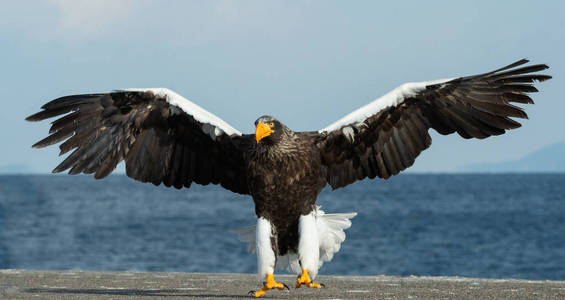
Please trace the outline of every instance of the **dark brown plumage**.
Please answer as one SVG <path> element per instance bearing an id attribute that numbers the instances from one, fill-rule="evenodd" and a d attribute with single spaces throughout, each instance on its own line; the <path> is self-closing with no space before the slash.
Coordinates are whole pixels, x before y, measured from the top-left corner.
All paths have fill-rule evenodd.
<path id="1" fill-rule="evenodd" d="M 482 138 L 503 134 L 506 130 L 520 127 L 520 123 L 510 118 L 527 118 L 526 113 L 511 102 L 526 104 L 534 102 L 526 93 L 537 92 L 533 81 L 544 81 L 552 77 L 534 73 L 549 68 L 544 64 L 521 67 L 528 60 L 521 60 L 508 66 L 488 73 L 432 83 L 420 83 L 401 86 L 390 94 L 353 113 L 344 121 L 339 121 L 318 132 L 294 132 L 273 117 L 263 116 L 255 122 L 257 128 L 255 136 L 242 134 L 214 116 L 173 92 L 163 89 L 129 90 L 103 94 L 76 95 L 59 98 L 44 105 L 41 111 L 27 118 L 31 122 L 62 116 L 53 122 L 48 136 L 32 146 L 39 148 L 60 142 L 61 155 L 74 150 L 53 172 L 69 170 L 69 174 L 90 173 L 97 179 L 108 176 L 120 161 L 125 161 L 127 175 L 136 180 L 180 188 L 190 186 L 192 182 L 205 185 L 210 183 L 219 184 L 233 192 L 251 195 L 255 203 L 256 215 L 270 221 L 273 227 L 272 243 L 275 254 L 296 253 L 299 239 L 298 222 L 299 218 L 315 210 L 316 198 L 327 183 L 335 189 L 365 178 L 388 178 L 411 166 L 418 155 L 432 144 L 428 131 L 431 127 L 443 135 L 456 132 L 463 138 Z"/>
<path id="2" fill-rule="evenodd" d="M 319 152 L 310 136 L 293 132 L 287 127 L 271 116 L 263 116 L 256 122 L 274 123 L 274 133 L 251 147 L 247 152 L 246 158 L 248 162 L 247 173 L 249 189 L 255 204 L 256 215 L 270 220 L 276 229 L 274 243 L 278 250 L 278 255 L 284 255 L 290 250 L 296 251 L 298 243 L 298 216 L 310 213 L 315 207 L 316 198 L 326 184 L 325 179 L 325 169 L 322 167 Z"/>
<path id="3" fill-rule="evenodd" d="M 249 194 L 246 177 L 240 175 L 245 173 L 245 166 L 242 153 L 236 148 L 232 138 L 225 135 L 218 136 L 216 140 L 212 140 L 202 129 L 206 125 L 199 122 L 176 106 L 170 104 L 150 92 L 117 92 L 106 94 L 95 94 L 67 96 L 52 101 L 42 106 L 44 110 L 25 119 L 29 121 L 37 121 L 72 112 L 52 123 L 49 136 L 33 145 L 34 148 L 41 148 L 66 140 L 60 147 L 60 156 L 74 149 L 73 153 L 52 171 L 56 173 L 70 169 L 69 174 L 94 174 L 96 179 L 104 178 L 111 173 L 119 162 L 125 160 L 127 176 L 143 182 L 150 182 L 156 185 L 161 183 L 178 188 L 190 186 L 192 182 L 204 185 L 211 183 L 220 184 L 225 188 L 237 193 Z"/>

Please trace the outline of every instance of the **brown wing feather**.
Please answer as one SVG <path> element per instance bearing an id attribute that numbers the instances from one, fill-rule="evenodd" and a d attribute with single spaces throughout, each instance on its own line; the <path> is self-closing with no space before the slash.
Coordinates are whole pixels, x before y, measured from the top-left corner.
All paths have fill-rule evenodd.
<path id="1" fill-rule="evenodd" d="M 151 182 L 157 186 L 161 183 L 178 188 L 190 186 L 193 181 L 199 184 L 220 184 L 225 188 L 238 193 L 248 194 L 243 155 L 234 141 L 245 137 L 221 135 L 212 140 L 202 129 L 203 124 L 197 121 L 193 117 L 150 92 L 117 92 L 106 94 L 75 95 L 60 98 L 43 105 L 43 110 L 27 118 L 31 122 L 64 115 L 52 123 L 49 136 L 32 146 L 39 149 L 65 140 L 60 146 L 61 154 L 75 150 L 52 171 L 56 173 L 70 169 L 69 174 L 93 174 L 97 179 L 106 177 L 114 170 L 118 163 L 124 160 L 126 164 L 126 172 L 129 177 L 144 182 Z"/>
<path id="2" fill-rule="evenodd" d="M 418 155 L 432 144 L 428 131 L 431 127 L 444 136 L 456 132 L 463 138 L 477 138 L 482 139 L 490 136 L 503 134 L 505 130 L 517 128 L 522 125 L 509 117 L 527 118 L 527 114 L 520 108 L 510 103 L 534 103 L 527 93 L 538 92 L 533 85 L 534 81 L 543 81 L 551 78 L 551 76 L 531 73 L 547 69 L 547 65 L 541 64 L 517 68 L 529 61 L 521 60 L 510 65 L 488 73 L 455 79 L 447 82 L 431 85 L 406 99 L 399 105 L 387 107 L 359 123 L 346 125 L 317 139 L 317 144 L 320 149 L 323 164 L 327 167 L 327 182 L 334 188 L 343 187 L 357 180 L 378 176 L 386 179 L 411 166 Z M 352 137 L 347 137 L 343 130 L 354 131 Z"/>

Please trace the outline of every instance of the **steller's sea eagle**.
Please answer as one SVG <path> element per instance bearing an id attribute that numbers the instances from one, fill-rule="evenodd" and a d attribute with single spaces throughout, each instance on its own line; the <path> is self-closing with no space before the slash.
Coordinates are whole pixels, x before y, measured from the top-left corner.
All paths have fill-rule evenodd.
<path id="1" fill-rule="evenodd" d="M 327 184 L 336 189 L 365 178 L 388 178 L 411 166 L 418 155 L 431 144 L 430 127 L 444 135 L 456 132 L 463 138 L 486 138 L 521 126 L 514 118 L 528 118 L 524 110 L 510 103 L 534 103 L 527 93 L 538 92 L 532 84 L 552 77 L 535 73 L 549 68 L 544 64 L 524 66 L 528 61 L 524 59 L 494 71 L 469 77 L 404 84 L 325 128 L 315 132 L 294 132 L 273 116 L 262 116 L 255 121 L 255 134 L 243 134 L 216 116 L 172 91 L 164 88 L 128 89 L 107 93 L 75 95 L 58 98 L 42 106 L 42 111 L 27 117 L 28 122 L 62 116 L 52 123 L 49 136 L 32 146 L 40 148 L 60 142 L 61 155 L 75 150 L 52 171 L 56 173 L 70 169 L 69 174 L 93 174 L 96 179 L 104 178 L 111 173 L 119 162 L 125 161 L 127 176 L 136 180 L 180 188 L 190 186 L 192 182 L 203 185 L 214 183 L 236 193 L 251 195 L 255 204 L 256 226 L 239 230 L 240 239 L 249 242 L 249 249 L 257 253 L 258 275 L 263 282 L 262 289 L 250 293 L 259 298 L 272 288 L 283 289 L 288 287 L 275 281 L 273 275 L 275 267 L 288 268 L 298 275 L 296 286 L 323 287 L 313 281 L 322 263 L 331 260 L 345 238 L 344 230 L 350 226 L 350 220 L 355 214 L 324 214 L 316 205 L 317 196 Z"/>

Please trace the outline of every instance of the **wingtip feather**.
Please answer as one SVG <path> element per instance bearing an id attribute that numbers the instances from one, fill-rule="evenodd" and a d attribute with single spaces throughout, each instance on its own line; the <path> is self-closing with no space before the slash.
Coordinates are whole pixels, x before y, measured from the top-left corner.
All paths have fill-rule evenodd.
<path id="1" fill-rule="evenodd" d="M 43 120 L 43 118 L 40 118 L 42 111 L 37 113 L 36 113 L 29 116 L 25 118 L 25 120 L 31 122 L 35 122 Z"/>
<path id="2" fill-rule="evenodd" d="M 539 75 L 535 80 L 539 81 L 537 82 L 542 82 L 547 80 L 552 79 L 552 76 L 548 75 Z M 548 66 L 547 68 L 549 68 Z"/>

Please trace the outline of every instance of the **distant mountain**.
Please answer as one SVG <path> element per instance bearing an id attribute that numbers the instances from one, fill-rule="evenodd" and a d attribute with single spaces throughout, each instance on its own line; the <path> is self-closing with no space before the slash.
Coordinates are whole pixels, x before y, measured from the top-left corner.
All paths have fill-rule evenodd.
<path id="1" fill-rule="evenodd" d="M 469 172 L 565 172 L 565 142 L 562 142 L 548 146 L 527 155 L 521 159 L 515 161 L 511 161 L 499 163 L 486 163 L 476 164 L 460 167 L 458 171 Z"/>

